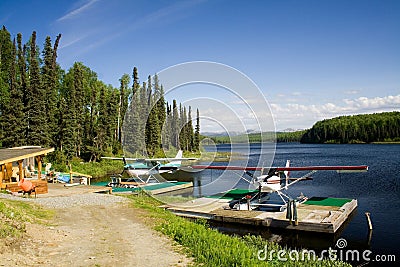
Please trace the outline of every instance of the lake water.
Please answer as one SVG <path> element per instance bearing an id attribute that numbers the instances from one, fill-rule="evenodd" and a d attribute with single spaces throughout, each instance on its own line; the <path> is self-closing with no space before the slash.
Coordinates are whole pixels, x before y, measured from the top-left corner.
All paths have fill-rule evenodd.
<path id="1" fill-rule="evenodd" d="M 333 235 L 314 233 L 303 233 L 295 231 L 285 231 L 266 228 L 258 229 L 217 224 L 213 226 L 226 233 L 246 234 L 251 233 L 261 235 L 265 238 L 294 248 L 305 248 L 319 250 L 334 248 L 338 238 L 344 238 L 347 242 L 346 249 L 370 250 L 375 254 L 396 255 L 396 260 L 400 261 L 400 251 L 399 247 L 400 235 L 400 145 L 382 145 L 374 144 L 352 145 L 278 143 L 274 154 L 269 150 L 262 150 L 260 144 L 242 145 L 217 145 L 216 150 L 223 152 L 233 151 L 243 154 L 243 158 L 231 162 L 232 165 L 255 166 L 261 157 L 263 162 L 267 162 L 272 158 L 274 166 L 284 166 L 287 160 L 291 160 L 291 166 L 330 165 L 369 165 L 369 171 L 361 173 L 338 173 L 334 171 L 322 171 L 312 174 L 313 180 L 301 182 L 287 190 L 293 198 L 302 193 L 309 197 L 316 196 L 346 198 L 354 198 L 358 200 L 358 208 L 349 221 L 337 234 Z M 240 172 L 233 173 L 214 170 L 206 170 L 192 175 L 195 186 L 194 195 L 208 195 L 235 187 L 242 188 L 247 188 L 249 184 L 240 178 Z M 368 210 L 371 214 L 373 227 L 372 236 L 368 230 L 368 226 L 365 214 Z M 298 177 L 305 173 L 292 173 L 291 177 Z M 227 164 L 223 162 L 214 164 Z"/>

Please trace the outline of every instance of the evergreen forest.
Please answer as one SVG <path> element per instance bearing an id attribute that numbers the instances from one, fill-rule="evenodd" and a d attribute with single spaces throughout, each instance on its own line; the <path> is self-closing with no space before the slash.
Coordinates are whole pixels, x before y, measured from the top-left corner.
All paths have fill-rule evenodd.
<path id="1" fill-rule="evenodd" d="M 62 35 L 57 35 L 53 43 L 49 35 L 45 40 L 41 51 L 34 31 L 25 44 L 20 33 L 14 39 L 4 26 L 0 30 L 0 147 L 31 146 L 55 147 L 56 152 L 51 154 L 52 160 L 60 163 L 68 161 L 75 157 L 88 161 L 96 161 L 103 155 L 120 155 L 124 153 L 123 148 L 127 147 L 128 153 L 140 156 L 162 156 L 165 150 L 173 150 L 197 151 L 199 147 L 200 130 L 199 111 L 196 112 L 193 126 L 191 107 L 182 106 L 174 100 L 169 104 L 164 98 L 163 88 L 156 75 L 150 76 L 143 82 L 139 82 L 138 69 L 134 66 L 132 76 L 124 73 L 119 80 L 120 86 L 116 88 L 101 81 L 95 72 L 80 62 L 75 62 L 69 70 L 63 70 L 57 62 L 57 50 Z"/>
<path id="2" fill-rule="evenodd" d="M 258 133 L 244 134 L 236 136 L 212 136 L 213 141 L 217 143 L 247 143 L 272 142 L 276 137 L 276 142 L 290 142 L 313 143 L 332 143 L 336 144 L 359 143 L 400 143 L 400 112 L 395 111 L 388 112 L 337 117 L 316 122 L 311 129 L 303 130 L 292 132 L 276 132 L 274 137 L 273 133 Z"/>
<path id="3" fill-rule="evenodd" d="M 400 142 L 400 112 L 392 111 L 394 112 L 388 112 L 369 114 L 346 116 L 342 116 L 330 119 L 320 121 L 314 124 L 312 128 L 306 131 L 303 135 L 300 140 L 303 143 L 361 143 L 384 142 Z"/>

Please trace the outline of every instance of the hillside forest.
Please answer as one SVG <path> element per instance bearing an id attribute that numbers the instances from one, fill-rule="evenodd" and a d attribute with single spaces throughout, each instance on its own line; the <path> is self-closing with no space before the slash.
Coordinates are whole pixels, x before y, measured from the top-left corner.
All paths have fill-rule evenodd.
<path id="1" fill-rule="evenodd" d="M 232 136 L 215 136 L 211 137 L 215 143 L 248 143 L 270 142 L 276 140 L 276 142 L 290 142 L 313 143 L 333 143 L 337 144 L 358 143 L 369 143 L 380 142 L 389 143 L 400 142 L 400 112 L 395 111 L 388 112 L 337 117 L 316 122 L 311 129 L 292 132 L 260 133 L 255 133 Z"/>
<path id="2" fill-rule="evenodd" d="M 388 112 L 347 116 L 342 116 L 330 119 L 320 121 L 314 124 L 312 128 L 306 131 L 302 136 L 300 140 L 303 143 L 361 143 L 384 142 L 400 142 L 400 112 L 392 111 L 394 112 Z"/>
<path id="3" fill-rule="evenodd" d="M 150 76 L 140 83 L 137 67 L 133 68 L 132 75 L 123 74 L 119 80 L 120 86 L 116 88 L 101 81 L 95 72 L 80 62 L 76 62 L 67 70 L 63 70 L 57 62 L 57 51 L 62 34 L 56 36 L 54 43 L 48 35 L 45 40 L 41 51 L 37 43 L 35 31 L 27 42 L 23 42 L 22 34 L 18 33 L 14 39 L 4 26 L 0 31 L 0 147 L 6 148 L 18 146 L 33 145 L 45 147 L 55 147 L 56 152 L 49 155 L 56 162 L 66 162 L 75 157 L 88 161 L 95 161 L 105 155 L 119 155 L 123 153 L 123 145 L 129 148 L 129 153 L 141 156 L 162 156 L 165 149 L 170 150 L 182 149 L 188 151 L 198 151 L 200 132 L 199 111 L 196 111 L 196 125 L 193 125 L 191 107 L 185 107 L 173 100 L 170 104 L 165 99 L 162 85 L 158 80 L 157 75 Z"/>

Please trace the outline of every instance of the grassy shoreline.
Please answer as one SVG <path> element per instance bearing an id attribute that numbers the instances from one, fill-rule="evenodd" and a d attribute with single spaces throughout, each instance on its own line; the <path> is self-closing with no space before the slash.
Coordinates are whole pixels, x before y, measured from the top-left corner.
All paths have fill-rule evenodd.
<path id="1" fill-rule="evenodd" d="M 45 223 L 54 215 L 53 211 L 42 208 L 40 206 L 31 204 L 21 201 L 9 200 L 0 198 L 0 203 L 0 241 L 3 240 L 9 244 L 18 241 L 18 239 L 22 237 L 26 231 L 26 226 L 27 222 L 41 224 Z"/>
<path id="2" fill-rule="evenodd" d="M 185 253 L 194 260 L 194 266 L 245 266 L 249 267 L 276 266 L 351 266 L 346 263 L 327 259 L 323 260 L 314 259 L 301 251 L 294 251 L 300 255 L 305 255 L 304 260 L 296 261 L 292 260 L 288 255 L 293 255 L 293 250 L 286 249 L 275 243 L 263 240 L 261 237 L 251 236 L 250 235 L 242 237 L 225 235 L 215 230 L 210 229 L 205 220 L 201 220 L 191 221 L 177 216 L 159 207 L 161 203 L 157 200 L 142 193 L 136 196 L 128 196 L 132 205 L 144 219 L 147 225 L 167 236 L 179 244 Z M 4 240 L 8 239 L 7 243 L 10 244 L 10 235 L 13 242 L 18 242 L 23 236 L 26 230 L 26 222 L 38 224 L 46 223 L 54 214 L 52 210 L 44 209 L 36 205 L 19 201 L 0 199 L 0 212 L 2 224 L 0 230 L 0 240 Z M 282 251 L 288 260 L 284 261 L 279 259 L 278 251 Z M 271 258 L 263 259 L 259 259 L 261 250 L 261 256 L 268 255 L 272 255 Z"/>
<path id="3" fill-rule="evenodd" d="M 348 264 L 340 261 L 333 261 L 328 259 L 322 260 L 314 259 L 306 254 L 304 260 L 294 261 L 289 258 L 285 261 L 279 260 L 277 251 L 282 251 L 288 255 L 293 252 L 275 243 L 263 240 L 261 237 L 251 236 L 240 237 L 236 236 L 229 236 L 209 228 L 205 220 L 201 220 L 191 221 L 177 216 L 168 211 L 158 208 L 161 203 L 157 200 L 142 193 L 137 196 L 129 196 L 132 202 L 133 207 L 144 211 L 143 216 L 148 219 L 151 226 L 158 231 L 166 235 L 183 247 L 186 254 L 194 259 L 196 266 L 245 266 L 249 267 L 274 266 L 352 266 Z M 262 255 L 273 255 L 267 260 L 259 259 L 260 251 Z M 295 251 L 300 255 L 305 252 Z"/>

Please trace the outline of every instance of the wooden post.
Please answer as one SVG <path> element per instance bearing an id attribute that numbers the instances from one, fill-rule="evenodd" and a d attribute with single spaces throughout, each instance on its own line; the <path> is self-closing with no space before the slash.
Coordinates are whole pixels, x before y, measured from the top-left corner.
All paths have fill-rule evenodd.
<path id="1" fill-rule="evenodd" d="M 73 182 L 72 166 L 71 164 L 70 164 L 69 163 L 70 173 L 70 184 L 74 183 Z"/>
<path id="2" fill-rule="evenodd" d="M 41 161 L 42 157 L 41 156 L 37 156 L 36 159 L 36 160 L 38 164 L 38 178 L 36 179 L 41 180 L 42 167 L 42 163 Z"/>
<path id="3" fill-rule="evenodd" d="M 370 213 L 369 212 L 365 212 L 365 213 L 367 220 L 370 232 L 373 228 L 372 223 L 370 216 Z"/>
<path id="4" fill-rule="evenodd" d="M 6 165 L 5 168 L 5 179 L 7 183 L 7 178 L 9 181 L 10 182 L 11 182 L 11 178 L 13 174 L 13 171 L 12 162 L 9 162 L 4 165 Z"/>
<path id="5" fill-rule="evenodd" d="M 4 177 L 5 177 L 4 172 L 5 165 L 3 164 L 0 169 L 1 169 L 0 178 L 0 188 L 2 188 L 2 185 Z"/>
<path id="6" fill-rule="evenodd" d="M 24 177 L 23 162 L 23 160 L 19 160 L 18 162 L 19 170 L 19 181 L 21 181 Z"/>

